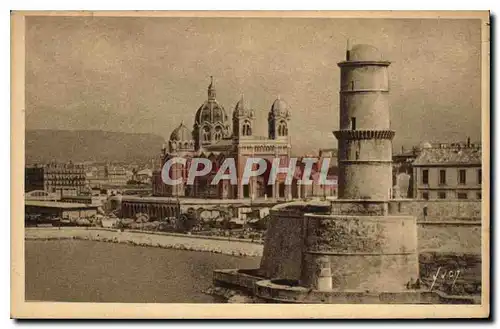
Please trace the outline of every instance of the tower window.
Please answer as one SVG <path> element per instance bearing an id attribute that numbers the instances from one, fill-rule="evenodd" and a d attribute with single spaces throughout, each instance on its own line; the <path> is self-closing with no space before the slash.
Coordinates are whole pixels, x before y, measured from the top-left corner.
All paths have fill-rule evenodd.
<path id="1" fill-rule="evenodd" d="M 286 123 L 282 121 L 278 125 L 278 136 L 286 136 L 288 135 L 288 131 Z"/>
<path id="2" fill-rule="evenodd" d="M 477 174 L 477 180 L 478 184 L 482 184 L 482 170 L 480 169 L 478 169 Z"/>
<path id="3" fill-rule="evenodd" d="M 251 126 L 249 122 L 245 122 L 244 124 L 243 122 L 242 131 L 242 135 L 245 136 L 251 136 L 252 132 Z"/>
<path id="4" fill-rule="evenodd" d="M 438 198 L 441 199 L 446 199 L 446 192 L 438 192 Z"/>
<path id="5" fill-rule="evenodd" d="M 353 117 L 351 119 L 351 128 L 352 130 L 356 130 L 356 119 L 357 118 Z"/>

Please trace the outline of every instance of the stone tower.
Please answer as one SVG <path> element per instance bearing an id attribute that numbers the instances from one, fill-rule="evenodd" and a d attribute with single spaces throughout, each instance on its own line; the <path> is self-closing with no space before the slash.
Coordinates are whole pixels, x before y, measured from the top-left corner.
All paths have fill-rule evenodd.
<path id="1" fill-rule="evenodd" d="M 387 200 L 391 197 L 392 177 L 392 140 L 395 133 L 390 128 L 390 115 L 388 97 L 389 89 L 388 68 L 390 62 L 382 60 L 380 53 L 375 47 L 368 45 L 357 45 L 346 52 L 346 60 L 338 63 L 341 71 L 340 102 L 340 123 L 339 130 L 333 133 L 338 140 L 339 162 L 339 199 L 364 199 Z"/>
<path id="2" fill-rule="evenodd" d="M 341 76 L 340 97 L 340 129 L 334 133 L 339 142 L 339 198 L 330 203 L 314 201 L 309 202 L 297 201 L 277 205 L 271 209 L 260 267 L 253 278 L 253 290 L 256 296 L 267 301 L 299 303 L 366 304 L 396 304 L 441 303 L 442 294 L 429 293 L 428 288 L 420 284 L 418 254 L 417 223 L 416 217 L 402 213 L 400 200 L 391 200 L 392 175 L 391 170 L 392 140 L 395 134 L 391 129 L 388 97 L 389 89 L 388 69 L 390 62 L 383 60 L 377 48 L 366 45 L 357 45 L 347 51 L 346 60 L 339 63 Z M 216 271 L 214 282 L 248 287 L 249 275 L 231 269 Z M 283 118 L 283 104 L 277 103 L 269 117 Z M 270 138 L 282 137 L 276 129 L 276 125 L 270 125 Z"/>
<path id="3" fill-rule="evenodd" d="M 388 210 L 391 196 L 392 176 L 392 140 L 395 134 L 390 128 L 390 115 L 388 97 L 389 89 L 388 69 L 390 62 L 383 60 L 377 48 L 367 45 L 356 45 L 346 52 L 346 60 L 339 63 L 341 76 L 340 97 L 340 129 L 334 133 L 339 143 L 339 198 L 332 203 L 331 215 L 306 214 L 306 240 L 301 279 L 301 285 L 320 290 L 326 289 L 341 292 L 364 292 L 368 291 L 376 296 L 386 292 L 396 293 L 406 291 L 407 284 L 418 277 L 417 227 L 415 218 L 411 216 L 391 216 Z M 321 273 L 331 275 L 332 289 L 320 283 L 327 281 Z M 363 298 L 371 298 L 365 294 Z"/>
<path id="4" fill-rule="evenodd" d="M 233 139 L 236 141 L 246 138 L 252 138 L 253 133 L 254 119 L 255 118 L 254 111 L 250 109 L 248 105 L 243 96 L 241 98 L 237 103 L 234 110 L 233 115 Z"/>
<path id="5" fill-rule="evenodd" d="M 287 103 L 279 97 L 273 102 L 273 103 L 268 115 L 268 138 L 275 140 L 287 140 L 289 137 L 289 122 L 291 117 L 289 108 Z"/>

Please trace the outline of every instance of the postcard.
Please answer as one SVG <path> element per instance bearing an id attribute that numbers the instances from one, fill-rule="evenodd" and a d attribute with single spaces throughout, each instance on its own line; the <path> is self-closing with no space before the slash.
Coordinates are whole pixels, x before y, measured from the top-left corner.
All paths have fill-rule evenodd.
<path id="1" fill-rule="evenodd" d="M 490 119 L 489 11 L 396 12 L 274 11 L 99 12 L 15 11 L 11 15 L 12 28 L 11 291 L 11 318 L 154 318 L 158 319 L 269 318 L 486 318 L 490 311 L 490 207 Z"/>

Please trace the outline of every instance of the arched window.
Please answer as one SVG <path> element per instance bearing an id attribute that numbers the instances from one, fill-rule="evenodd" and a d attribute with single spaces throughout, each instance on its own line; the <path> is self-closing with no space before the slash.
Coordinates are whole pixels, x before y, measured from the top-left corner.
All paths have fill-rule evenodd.
<path id="1" fill-rule="evenodd" d="M 222 139 L 222 129 L 219 127 L 217 127 L 214 133 L 214 138 L 217 142 L 218 141 Z"/>
<path id="2" fill-rule="evenodd" d="M 203 130 L 203 141 L 210 141 L 210 131 L 208 127 L 204 127 Z"/>
<path id="3" fill-rule="evenodd" d="M 250 136 L 252 133 L 251 126 L 249 122 L 247 121 L 243 123 L 242 131 L 242 135 L 245 136 Z"/>
<path id="4" fill-rule="evenodd" d="M 288 132 L 287 126 L 285 122 L 283 121 L 281 121 L 278 125 L 278 136 L 287 136 Z"/>

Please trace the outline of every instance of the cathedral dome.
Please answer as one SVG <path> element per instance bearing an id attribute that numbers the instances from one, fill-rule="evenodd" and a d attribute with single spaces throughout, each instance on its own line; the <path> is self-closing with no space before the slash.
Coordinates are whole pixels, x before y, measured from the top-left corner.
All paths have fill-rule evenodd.
<path id="1" fill-rule="evenodd" d="M 382 56 L 379 50 L 375 47 L 371 45 L 363 44 L 357 44 L 359 45 L 354 45 L 349 51 L 349 61 L 380 61 L 382 60 Z"/>
<path id="2" fill-rule="evenodd" d="M 223 106 L 218 103 L 216 99 L 216 90 L 214 81 L 212 76 L 211 81 L 208 87 L 208 99 L 200 107 L 197 112 L 195 116 L 195 125 L 201 125 L 204 123 L 208 123 L 212 125 L 216 123 L 220 123 L 225 124 L 228 118 Z"/>
<path id="3" fill-rule="evenodd" d="M 191 131 L 185 126 L 183 122 L 178 126 L 178 127 L 173 130 L 170 137 L 170 141 L 189 141 L 193 139 Z"/>
<path id="4" fill-rule="evenodd" d="M 200 125 L 203 123 L 208 122 L 212 124 L 219 122 L 224 124 L 227 120 L 227 115 L 223 107 L 215 100 L 209 100 L 202 104 L 196 113 L 195 118 L 195 123 Z"/>
<path id="5" fill-rule="evenodd" d="M 289 115 L 289 107 L 287 103 L 279 97 L 273 102 L 270 112 L 270 114 L 285 116 Z"/>

